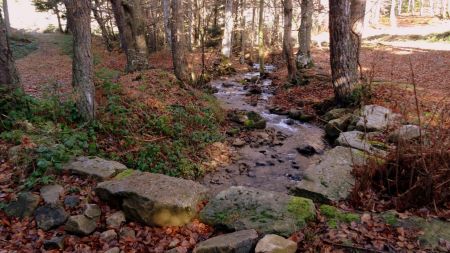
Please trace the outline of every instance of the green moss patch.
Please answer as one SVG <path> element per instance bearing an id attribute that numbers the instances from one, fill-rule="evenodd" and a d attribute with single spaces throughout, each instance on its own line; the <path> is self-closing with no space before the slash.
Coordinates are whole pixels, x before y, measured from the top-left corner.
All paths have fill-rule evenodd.
<path id="1" fill-rule="evenodd" d="M 126 178 L 134 174 L 135 172 L 136 174 L 136 170 L 131 169 L 127 169 L 117 174 L 114 178 L 114 179 L 118 180 Z"/>
<path id="2" fill-rule="evenodd" d="M 360 220 L 360 215 L 355 213 L 345 212 L 340 210 L 335 207 L 328 205 L 321 205 L 319 209 L 320 209 L 320 213 L 327 218 L 327 224 L 328 224 L 330 228 L 337 228 L 337 226 L 341 223 L 349 223 L 355 221 L 355 222 Z"/>
<path id="3" fill-rule="evenodd" d="M 287 207 L 288 212 L 289 212 L 294 215 L 294 216 L 297 220 L 297 224 L 300 228 L 301 227 L 305 226 L 307 222 L 315 219 L 315 208 L 314 204 L 312 200 L 300 197 L 293 197 L 288 204 Z"/>

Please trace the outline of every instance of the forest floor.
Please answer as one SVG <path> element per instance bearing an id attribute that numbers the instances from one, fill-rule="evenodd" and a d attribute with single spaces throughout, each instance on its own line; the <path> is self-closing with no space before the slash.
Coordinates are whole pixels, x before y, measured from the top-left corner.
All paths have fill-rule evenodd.
<path id="1" fill-rule="evenodd" d="M 386 106 L 410 118 L 412 122 L 416 121 L 414 88 L 415 84 L 422 114 L 427 119 L 433 119 L 433 112 L 450 105 L 450 71 L 450 51 L 399 47 L 389 45 L 365 44 L 361 52 L 361 63 L 366 79 L 370 80 L 373 91 L 370 102 Z M 98 100 L 105 104 L 117 94 L 109 91 L 103 83 L 119 83 L 126 88 L 120 94 L 120 99 L 132 113 L 144 118 L 145 111 L 128 105 L 132 103 L 151 105 L 151 109 L 159 113 L 159 134 L 135 136 L 145 141 L 128 144 L 129 139 L 115 137 L 111 134 L 102 133 L 98 140 L 99 146 L 110 147 L 101 151 L 114 154 L 123 159 L 131 154 L 138 153 L 139 145 L 150 145 L 170 139 L 170 133 L 176 131 L 164 120 L 167 113 L 165 108 L 184 100 L 183 105 L 196 103 L 194 108 L 212 107 L 208 99 L 204 95 L 178 91 L 179 87 L 173 85 L 173 76 L 168 74 L 171 69 L 171 57 L 167 50 L 152 55 L 150 61 L 157 70 L 150 70 L 144 73 L 121 76 L 117 74 L 124 69 L 125 61 L 123 55 L 97 50 L 95 54 L 96 68 L 96 84 L 99 91 Z M 16 61 L 25 91 L 30 95 L 40 98 L 47 98 L 55 96 L 64 100 L 71 92 L 71 77 L 70 40 L 65 36 L 54 34 L 44 34 L 36 36 L 40 48 L 25 57 Z M 364 225 L 353 225 L 329 231 L 326 223 L 320 215 L 318 224 L 292 236 L 291 239 L 299 242 L 303 250 L 320 249 L 324 252 L 345 252 L 341 249 L 364 251 L 364 244 L 395 244 L 399 241 L 412 251 L 420 252 L 413 232 L 389 227 L 370 216 L 364 216 Z M 92 252 L 105 250 L 113 246 L 118 246 L 127 252 L 163 252 L 173 246 L 174 242 L 187 252 L 194 247 L 196 243 L 212 235 L 214 229 L 195 220 L 193 223 L 181 228 L 153 228 L 129 222 L 125 226 L 137 232 L 135 238 L 127 238 L 110 244 L 100 240 L 99 233 L 84 237 L 70 236 L 65 239 L 67 252 Z M 313 55 L 315 66 L 306 73 L 312 80 L 308 86 L 285 87 L 286 68 L 282 67 L 270 76 L 279 89 L 272 101 L 273 104 L 287 108 L 296 108 L 306 104 L 305 109 L 315 114 L 312 105 L 333 97 L 333 90 L 330 84 L 329 51 L 325 48 L 314 48 Z M 63 232 L 61 228 L 51 232 L 44 232 L 37 228 L 34 220 L 24 220 L 12 219 L 0 211 L 0 247 L 4 250 L 21 250 L 25 252 L 32 252 L 43 245 L 43 241 Z M 0 190 L 0 201 L 7 201 L 15 198 L 15 193 L 23 189 L 16 183 L 23 179 L 17 180 L 17 169 L 7 157 L 8 150 L 12 144 L 2 140 L 0 144 Z M 100 201 L 91 192 L 96 183 L 63 173 L 55 179 L 68 192 L 79 197 L 81 203 L 88 201 L 99 205 L 106 216 L 114 211 Z M 214 125 L 209 126 L 201 135 L 212 142 L 221 140 L 215 137 L 215 133 L 224 130 Z M 360 243 L 356 246 L 340 245 L 335 238 L 349 238 Z M 285 65 L 280 55 L 274 54 L 271 63 L 281 67 Z M 128 114 L 110 115 L 104 114 L 99 117 L 110 117 L 119 121 Z M 201 160 L 202 154 L 187 154 L 187 160 Z M 31 146 L 35 145 L 22 135 L 19 144 Z M 82 204 L 70 210 L 71 214 L 82 213 Z M 247 71 L 247 65 L 235 65 L 239 71 Z M 99 230 L 105 229 L 105 221 L 103 217 L 100 223 Z M 194 167 L 183 165 L 179 171 L 189 170 Z M 214 60 L 213 53 L 206 64 L 211 64 Z M 229 157 L 225 156 L 218 160 L 225 163 Z M 169 174 L 187 176 L 183 174 L 164 171 Z M 35 186 L 30 189 L 37 193 L 39 188 Z M 163 154 L 165 160 L 173 154 Z M 186 134 L 191 135 L 193 129 L 188 129 Z M 107 80 L 102 77 L 105 73 L 109 76 Z M 204 114 L 194 110 L 195 115 Z M 141 163 L 154 163 L 146 160 Z M 132 125 L 138 121 L 126 123 Z M 205 149 L 198 149 L 205 154 Z M 222 155 L 225 150 L 218 150 Z M 369 223 L 370 231 L 366 230 Z M 144 82 L 150 83 L 144 87 Z M 198 55 L 193 58 L 199 60 Z"/>

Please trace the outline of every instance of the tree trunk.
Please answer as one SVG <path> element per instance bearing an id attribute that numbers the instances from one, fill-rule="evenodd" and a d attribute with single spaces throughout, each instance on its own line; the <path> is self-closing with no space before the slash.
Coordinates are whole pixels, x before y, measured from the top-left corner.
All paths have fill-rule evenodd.
<path id="1" fill-rule="evenodd" d="M 186 44 L 186 35 L 184 29 L 184 17 L 182 7 L 182 0 L 171 0 L 171 21 L 172 51 L 173 63 L 175 76 L 181 81 L 189 83 L 193 81 L 190 77 L 190 70 L 186 56 L 187 47 Z"/>
<path id="2" fill-rule="evenodd" d="M 73 79 L 72 83 L 76 94 L 76 101 L 79 112 L 85 120 L 90 121 L 95 119 L 95 90 L 93 80 L 93 59 L 91 49 L 91 37 L 90 16 L 91 4 L 90 0 L 64 0 L 67 9 L 68 17 L 71 21 L 71 31 L 73 35 L 73 50 L 74 54 L 73 59 Z"/>
<path id="3" fill-rule="evenodd" d="M 265 72 L 264 59 L 264 10 L 264 0 L 259 0 L 259 17 L 258 36 L 258 50 L 259 62 L 260 66 L 259 67 L 260 75 L 263 76 Z"/>
<path id="4" fill-rule="evenodd" d="M 429 0 L 429 4 L 430 8 L 431 16 L 435 16 L 435 5 L 434 0 Z"/>
<path id="5" fill-rule="evenodd" d="M 142 8 L 140 0 L 111 0 L 112 7 L 121 39 L 122 47 L 126 53 L 127 59 L 127 72 L 131 72 L 143 70 L 149 68 L 148 57 L 148 50 L 146 40 L 146 29 L 142 13 Z"/>
<path id="6" fill-rule="evenodd" d="M 271 41 L 270 45 L 275 48 L 279 48 L 279 39 L 280 41 L 279 31 L 280 15 L 278 9 L 279 0 L 275 0 L 273 1 L 274 7 L 274 15 L 273 28 L 273 32 L 271 37 Z"/>
<path id="7" fill-rule="evenodd" d="M 102 38 L 106 48 L 110 52 L 112 51 L 113 47 L 108 31 L 106 27 L 106 23 L 102 17 L 99 12 L 100 4 L 99 0 L 94 0 L 94 5 L 92 8 L 92 10 L 94 17 L 98 24 L 100 29 Z"/>
<path id="8" fill-rule="evenodd" d="M 350 0 L 340 0 L 342 1 L 329 0 L 329 20 L 330 42 L 330 62 L 332 73 L 332 83 L 334 88 L 335 98 L 337 103 L 344 104 L 347 102 L 358 80 L 357 67 L 357 62 L 352 51 L 355 49 L 352 41 L 352 33 Z"/>
<path id="9" fill-rule="evenodd" d="M 170 48 L 171 46 L 171 32 L 169 23 L 170 13 L 170 0 L 163 0 L 163 19 L 165 34 L 167 46 L 168 44 Z"/>
<path id="10" fill-rule="evenodd" d="M 188 28 L 187 43 L 187 47 L 190 53 L 193 49 L 193 44 L 194 38 L 193 33 L 194 35 L 193 29 L 195 25 L 194 15 L 194 11 L 193 0 L 188 0 L 188 5 L 187 9 L 188 13 Z"/>
<path id="11" fill-rule="evenodd" d="M 245 8 L 246 2 L 245 0 L 241 0 L 240 19 L 241 17 L 241 27 L 240 46 L 241 51 L 240 56 L 240 64 L 244 64 L 245 60 L 245 54 L 246 48 L 245 48 L 247 36 L 246 35 L 246 25 Z"/>
<path id="12" fill-rule="evenodd" d="M 419 5 L 420 9 L 420 16 L 423 16 L 424 12 L 423 14 L 424 7 L 423 9 L 424 5 L 423 7 L 424 3 L 423 0 L 420 0 L 419 4 L 420 6 Z"/>
<path id="13" fill-rule="evenodd" d="M 403 0 L 399 0 L 398 3 L 397 12 L 399 16 L 402 14 L 402 10 Z"/>
<path id="14" fill-rule="evenodd" d="M 374 15 L 373 16 L 373 20 L 372 24 L 377 25 L 379 24 L 380 20 L 381 10 L 382 4 L 382 0 L 375 0 L 377 1 L 375 5 Z"/>
<path id="15" fill-rule="evenodd" d="M 284 0 L 284 25 L 283 48 L 283 52 L 287 63 L 288 73 L 288 78 L 290 82 L 297 82 L 297 70 L 292 50 L 293 50 L 291 32 L 292 34 L 292 18 L 293 14 L 292 13 L 293 9 L 292 0 Z"/>
<path id="16" fill-rule="evenodd" d="M 395 12 L 396 4 L 395 0 L 391 0 L 390 13 L 390 24 L 391 28 L 393 28 L 397 27 L 397 21 Z"/>
<path id="17" fill-rule="evenodd" d="M 310 65 L 311 65 L 312 61 L 310 50 L 311 38 L 312 21 L 313 7 L 313 0 L 302 0 L 301 5 L 301 23 L 298 35 L 299 47 L 297 54 L 297 58 L 296 60 L 298 68 L 305 68 Z"/>
<path id="18" fill-rule="evenodd" d="M 251 35 L 250 55 L 250 59 L 252 63 L 253 62 L 255 61 L 254 53 L 255 37 L 255 31 L 256 7 L 256 0 L 253 0 L 252 3 L 252 16 L 251 31 L 250 33 Z"/>
<path id="19" fill-rule="evenodd" d="M 2 13 L 0 11 L 0 87 L 15 88 L 19 88 L 19 78 L 17 70 L 15 66 L 13 57 L 10 48 L 9 41 L 7 33 L 6 25 L 2 17 Z"/>
<path id="20" fill-rule="evenodd" d="M 8 4 L 8 0 L 3 0 L 3 5 L 4 21 L 5 25 L 7 34 L 9 35 L 10 33 L 11 28 L 9 14 Z"/>
<path id="21" fill-rule="evenodd" d="M 222 48 L 221 52 L 223 57 L 228 61 L 231 56 L 232 45 L 232 41 L 233 19 L 232 13 L 233 11 L 233 0 L 226 0 L 225 9 L 225 14 L 224 21 L 225 25 L 224 29 L 224 33 L 222 41 Z"/>
<path id="22" fill-rule="evenodd" d="M 56 15 L 58 24 L 58 29 L 60 33 L 64 33 L 64 28 L 63 30 L 61 19 L 61 14 L 59 9 L 57 5 L 55 5 L 54 11 Z"/>

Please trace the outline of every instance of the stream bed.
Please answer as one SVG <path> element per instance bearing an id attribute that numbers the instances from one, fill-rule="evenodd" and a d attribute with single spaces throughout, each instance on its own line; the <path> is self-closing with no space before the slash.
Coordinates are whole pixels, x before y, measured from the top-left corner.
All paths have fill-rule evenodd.
<path id="1" fill-rule="evenodd" d="M 231 186 L 244 186 L 280 192 L 288 192 L 289 187 L 302 179 L 302 171 L 312 164 L 318 162 L 320 155 L 327 147 L 324 137 L 324 131 L 320 128 L 311 124 L 304 123 L 290 119 L 285 115 L 272 114 L 269 109 L 269 101 L 273 94 L 272 80 L 268 79 L 263 79 L 258 82 L 259 94 L 254 102 L 249 104 L 249 89 L 242 84 L 244 80 L 259 78 L 259 72 L 249 72 L 212 81 L 211 86 L 217 91 L 215 95 L 225 110 L 242 110 L 256 112 L 266 120 L 266 129 L 260 130 L 250 130 L 245 137 L 238 138 L 244 140 L 246 144 L 236 145 L 232 163 L 227 166 L 218 168 L 214 171 L 207 174 L 201 181 L 216 193 Z M 315 154 L 304 154 L 301 150 L 311 148 L 315 148 Z M 275 67 L 268 65 L 265 70 L 272 71 Z"/>

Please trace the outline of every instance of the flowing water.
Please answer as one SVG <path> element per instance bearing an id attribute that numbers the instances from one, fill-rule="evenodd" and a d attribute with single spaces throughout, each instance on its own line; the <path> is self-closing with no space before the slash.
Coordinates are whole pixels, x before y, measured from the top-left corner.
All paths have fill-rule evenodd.
<path id="1" fill-rule="evenodd" d="M 232 186 L 239 185 L 281 192 L 287 192 L 289 187 L 302 179 L 302 171 L 319 160 L 320 155 L 326 147 L 326 143 L 323 138 L 324 134 L 322 129 L 313 125 L 291 120 L 287 116 L 274 114 L 269 112 L 269 100 L 273 96 L 272 83 L 271 79 L 264 79 L 259 82 L 262 91 L 256 105 L 248 103 L 248 91 L 242 83 L 242 80 L 259 77 L 259 72 L 251 72 L 243 74 L 239 74 L 219 80 L 215 80 L 210 84 L 218 90 L 215 95 L 225 109 L 230 110 L 243 110 L 256 112 L 266 119 L 267 125 L 266 130 L 252 130 L 247 137 L 242 138 L 248 141 L 245 146 L 237 148 L 233 163 L 208 174 L 201 181 L 216 192 Z M 296 148 L 308 145 L 314 147 L 318 154 L 310 156 L 301 155 Z M 266 71 L 272 71 L 274 66 L 267 66 Z"/>

